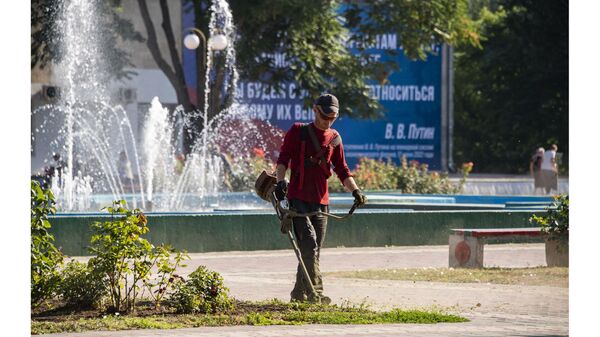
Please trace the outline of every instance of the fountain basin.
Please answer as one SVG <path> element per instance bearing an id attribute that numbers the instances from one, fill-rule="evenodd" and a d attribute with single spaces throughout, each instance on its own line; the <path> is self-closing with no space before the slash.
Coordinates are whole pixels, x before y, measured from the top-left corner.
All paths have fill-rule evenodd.
<path id="1" fill-rule="evenodd" d="M 429 245 L 442 245 L 448 243 L 449 229 L 454 228 L 495 228 L 532 226 L 527 221 L 532 214 L 540 214 L 544 212 L 537 210 L 429 210 L 422 211 L 407 209 L 358 209 L 350 219 L 341 221 L 330 218 L 324 247 L 363 247 Z M 278 222 L 273 210 L 230 210 L 226 211 L 175 213 L 176 212 L 147 213 L 149 232 L 147 237 L 154 244 L 171 244 L 174 248 L 195 252 L 235 251 L 285 249 L 290 248 L 288 238 L 280 233 Z M 73 256 L 89 255 L 88 248 L 92 232 L 89 225 L 96 221 L 107 221 L 111 218 L 108 214 L 93 213 L 83 214 L 59 214 L 49 217 L 52 227 L 50 231 L 55 237 L 55 243 L 66 255 Z M 346 210 L 335 209 L 332 213 L 343 214 Z"/>
<path id="2" fill-rule="evenodd" d="M 368 203 L 362 208 L 371 209 L 401 209 L 424 210 L 493 210 L 514 209 L 543 210 L 551 204 L 552 198 L 548 196 L 501 196 L 479 195 L 433 195 L 403 194 L 397 191 L 373 192 L 367 191 Z M 251 192 L 223 192 L 216 195 L 210 195 L 201 197 L 193 194 L 184 195 L 185 201 L 184 209 L 175 210 L 181 212 L 215 212 L 249 210 L 258 210 L 271 211 L 271 206 Z M 75 213 L 70 212 L 64 214 L 94 214 L 102 208 L 113 203 L 113 194 L 93 194 L 88 203 L 95 212 Z M 352 206 L 353 198 L 347 193 L 331 193 L 330 198 L 330 207 L 334 209 L 347 210 Z M 139 194 L 126 194 L 122 196 L 132 208 L 138 207 L 147 212 L 162 212 L 159 208 L 153 210 L 147 205 L 146 209 L 141 206 Z M 154 196 L 159 201 L 164 197 L 169 197 L 158 193 Z"/>

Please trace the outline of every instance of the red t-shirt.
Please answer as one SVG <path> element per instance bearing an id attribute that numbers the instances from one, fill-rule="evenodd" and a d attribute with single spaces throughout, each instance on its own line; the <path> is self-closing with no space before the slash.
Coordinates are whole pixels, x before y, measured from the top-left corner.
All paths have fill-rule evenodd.
<path id="1" fill-rule="evenodd" d="M 286 133 L 277 163 L 291 169 L 290 182 L 287 195 L 288 199 L 298 199 L 307 202 L 328 205 L 329 201 L 328 186 L 327 179 L 331 173 L 331 169 L 330 165 L 325 164 L 326 170 L 318 165 L 305 166 L 302 179 L 299 168 L 303 165 L 302 150 L 301 131 L 302 123 L 295 123 Z M 341 143 L 333 149 L 330 144 L 324 152 L 323 157 L 327 159 L 327 162 L 333 164 L 333 170 L 342 182 L 351 175 L 344 156 L 343 144 Z M 337 135 L 339 137 L 337 131 L 333 129 L 321 130 L 314 125 L 314 123 L 310 123 L 308 127 L 312 128 L 322 149 Z M 304 150 L 307 156 L 315 155 L 317 151 L 307 132 L 304 146 Z M 304 182 L 300 187 L 301 180 Z M 329 175 L 325 175 L 328 171 Z"/>

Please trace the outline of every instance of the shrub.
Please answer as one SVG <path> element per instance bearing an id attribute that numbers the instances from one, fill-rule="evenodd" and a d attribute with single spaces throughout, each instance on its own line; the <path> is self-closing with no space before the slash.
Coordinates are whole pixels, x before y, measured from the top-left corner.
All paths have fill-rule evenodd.
<path id="1" fill-rule="evenodd" d="M 196 270 L 189 275 L 188 279 L 176 283 L 174 292 L 170 298 L 174 306 L 178 312 L 189 313 L 214 313 L 233 309 L 234 305 L 228 294 L 229 289 L 224 286 L 222 277 L 219 273 L 209 270 L 204 266 L 199 266 Z"/>
<path id="2" fill-rule="evenodd" d="M 257 178 L 264 169 L 270 172 L 275 171 L 275 163 L 268 159 L 262 149 L 254 148 L 252 154 L 244 157 L 233 158 L 229 161 L 231 166 L 230 172 L 225 173 L 224 183 L 230 191 L 248 191 L 254 189 L 254 184 Z"/>
<path id="3" fill-rule="evenodd" d="M 53 245 L 54 237 L 49 232 L 51 225 L 48 219 L 48 215 L 56 213 L 55 202 L 55 197 L 50 189 L 43 190 L 38 182 L 31 180 L 31 303 L 32 307 L 36 307 L 47 299 L 55 295 L 60 278 L 58 271 L 63 262 L 63 254 Z"/>
<path id="4" fill-rule="evenodd" d="M 63 301 L 68 305 L 75 306 L 79 308 L 86 308 L 99 307 L 103 299 L 108 295 L 108 291 L 106 283 L 102 276 L 94 272 L 92 268 L 88 267 L 88 263 L 83 263 L 73 260 L 67 264 L 62 272 L 62 276 L 59 288 L 59 294 Z"/>
<path id="5" fill-rule="evenodd" d="M 355 171 L 353 172 L 354 178 L 358 186 L 365 190 L 389 190 L 396 189 L 398 185 L 398 176 L 396 172 L 397 168 L 395 164 L 389 159 L 387 161 L 364 158 L 360 158 L 359 163 Z"/>
<path id="6" fill-rule="evenodd" d="M 152 299 L 154 301 L 155 309 L 159 308 L 161 302 L 170 289 L 180 277 L 175 272 L 179 266 L 186 267 L 186 265 L 180 263 L 189 257 L 187 253 L 179 251 L 175 252 L 169 245 L 156 247 L 150 255 L 151 266 L 157 266 L 157 274 L 154 278 L 144 279 L 142 280 Z M 174 260 L 172 262 L 170 258 L 172 252 L 176 253 Z"/>
<path id="7" fill-rule="evenodd" d="M 113 206 L 104 208 L 114 217 L 109 221 L 92 223 L 92 228 L 95 232 L 91 239 L 90 251 L 96 255 L 88 262 L 95 272 L 102 276 L 108 282 L 109 296 L 112 310 L 117 311 L 135 309 L 135 302 L 140 290 L 139 281 L 150 277 L 150 265 L 149 256 L 153 247 L 142 235 L 148 233 L 147 220 L 143 213 L 139 209 L 127 210 L 125 200 L 113 202 Z"/>
<path id="8" fill-rule="evenodd" d="M 461 171 L 463 176 L 458 184 L 453 184 L 448 178 L 447 173 L 429 172 L 427 164 L 420 163 L 415 160 L 408 162 L 406 157 L 402 157 L 400 167 L 390 160 L 385 161 L 367 158 L 361 158 L 357 167 L 352 173 L 358 186 L 365 190 L 399 190 L 403 193 L 408 194 L 451 194 L 460 193 L 473 166 L 473 163 L 464 163 Z M 343 192 L 344 188 L 338 179 L 330 179 L 329 184 L 330 190 L 334 192 Z"/>
<path id="9" fill-rule="evenodd" d="M 95 233 L 92 237 L 90 251 L 97 256 L 88 261 L 94 272 L 107 282 L 111 309 L 118 312 L 123 311 L 135 310 L 136 300 L 144 294 L 139 290 L 149 291 L 157 309 L 160 305 L 160 302 L 173 283 L 173 274 L 187 254 L 178 252 L 174 262 L 170 262 L 170 256 L 173 251 L 169 246 L 153 246 L 143 235 L 149 231 L 145 215 L 138 209 L 131 210 L 127 209 L 125 200 L 114 201 L 112 206 L 104 208 L 114 217 L 109 221 L 92 223 L 92 228 Z M 158 266 L 158 277 L 153 281 L 151 268 Z"/>
<path id="10" fill-rule="evenodd" d="M 403 156 L 401 160 L 401 166 L 397 169 L 398 179 L 398 189 L 407 194 L 453 194 L 461 192 L 468 172 L 463 171 L 463 178 L 458 185 L 451 183 L 446 172 L 441 173 L 428 171 L 428 165 L 414 160 L 407 162 L 407 158 Z"/>
<path id="11" fill-rule="evenodd" d="M 468 176 L 472 170 L 474 165 L 473 162 L 466 162 L 468 163 L 463 163 L 461 170 L 462 176 L 461 180 L 460 180 L 458 188 L 457 193 L 462 192 Z"/>
<path id="12" fill-rule="evenodd" d="M 562 244 L 568 244 L 569 232 L 569 198 L 568 194 L 563 194 L 554 197 L 553 205 L 547 208 L 547 213 L 541 216 L 533 215 L 528 221 L 541 227 L 541 231 L 547 235 L 549 240 L 555 240 Z"/>

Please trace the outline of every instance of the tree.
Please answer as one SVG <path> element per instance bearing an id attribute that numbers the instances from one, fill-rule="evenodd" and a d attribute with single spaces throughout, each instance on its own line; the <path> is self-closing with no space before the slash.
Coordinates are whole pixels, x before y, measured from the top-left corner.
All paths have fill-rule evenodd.
<path id="1" fill-rule="evenodd" d="M 38 67 L 42 70 L 51 63 L 59 63 L 64 56 L 61 49 L 60 30 L 61 19 L 60 15 L 64 0 L 31 0 L 31 69 Z M 111 50 L 111 62 L 109 62 L 108 77 L 117 78 L 128 78 L 135 73 L 124 69 L 132 65 L 128 54 L 123 50 L 115 47 L 118 40 L 143 42 L 143 37 L 135 31 L 131 22 L 120 17 L 121 0 L 96 0 L 96 8 L 99 12 L 98 19 L 105 25 L 112 28 L 93 38 L 98 39 L 102 45 Z"/>
<path id="2" fill-rule="evenodd" d="M 381 114 L 382 106 L 370 96 L 366 84 L 370 80 L 385 82 L 386 78 L 397 66 L 392 62 L 383 62 L 372 60 L 366 52 L 364 46 L 371 44 L 378 34 L 397 33 L 407 56 L 424 60 L 433 43 L 467 41 L 477 44 L 477 35 L 468 19 L 466 1 L 436 0 L 426 2 L 402 0 L 360 1 L 289 0 L 285 1 L 256 1 L 232 1 L 232 6 L 240 36 L 236 43 L 242 76 L 250 80 L 258 80 L 277 88 L 280 83 L 287 81 L 296 81 L 308 93 L 307 104 L 326 89 L 334 93 L 344 102 L 340 113 L 354 117 L 375 117 Z M 269 56 L 275 50 L 287 55 L 290 68 L 276 68 Z M 346 47 L 346 43 L 358 44 L 360 53 L 352 55 Z"/>
<path id="3" fill-rule="evenodd" d="M 351 1 L 343 3 L 345 10 L 340 11 L 341 1 L 311 0 L 291 0 L 269 1 L 263 0 L 243 1 L 231 0 L 230 4 L 238 33 L 235 43 L 238 64 L 243 79 L 266 83 L 269 88 L 279 89 L 282 83 L 292 81 L 299 83 L 297 93 L 304 89 L 308 92 L 307 103 L 326 89 L 334 92 L 343 101 L 342 114 L 357 117 L 374 117 L 382 113 L 382 107 L 376 100 L 370 97 L 366 82 L 373 78 L 381 82 L 394 70 L 396 64 L 374 61 L 363 51 L 355 56 L 346 49 L 346 42 L 351 41 L 364 45 L 373 42 L 377 34 L 394 32 L 399 34 L 406 52 L 410 57 L 424 59 L 432 43 L 466 41 L 477 44 L 477 35 L 468 19 L 466 0 L 435 0 L 422 3 L 408 0 L 389 0 L 374 2 Z M 184 76 L 169 17 L 169 6 L 167 0 L 159 0 L 162 16 L 162 27 L 167 37 L 170 59 L 174 67 L 169 66 L 158 46 L 152 20 L 148 12 L 145 0 L 138 0 L 148 35 L 147 44 L 156 62 L 174 87 L 179 101 L 187 112 L 194 108 L 203 111 L 204 102 L 200 100 L 196 107 L 191 104 L 185 85 Z M 209 15 L 207 1 L 187 0 L 183 5 L 194 9 L 197 27 L 208 37 L 207 23 Z M 288 68 L 277 68 L 270 55 L 275 51 L 286 54 L 290 63 Z M 201 67 L 198 75 L 203 79 L 206 69 Z M 222 55 L 217 53 L 216 64 Z M 211 106 L 219 110 L 214 101 Z M 218 80 L 213 86 L 220 87 Z"/>
<path id="4" fill-rule="evenodd" d="M 477 21 L 482 37 L 482 48 L 459 47 L 456 54 L 455 70 L 455 123 L 454 140 L 456 161 L 474 161 L 479 172 L 497 172 L 518 173 L 527 171 L 529 158 L 536 147 L 558 143 L 560 152 L 564 152 L 563 165 L 568 166 L 568 2 L 564 0 L 537 1 L 533 0 L 502 0 L 495 3 L 491 10 L 485 7 L 480 13 Z"/>

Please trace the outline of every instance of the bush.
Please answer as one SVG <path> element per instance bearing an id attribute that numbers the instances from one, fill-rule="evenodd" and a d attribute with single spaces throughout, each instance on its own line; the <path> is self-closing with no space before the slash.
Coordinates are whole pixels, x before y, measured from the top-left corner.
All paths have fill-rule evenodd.
<path id="1" fill-rule="evenodd" d="M 157 266 L 157 275 L 153 278 L 143 279 L 142 281 L 154 303 L 156 309 L 160 308 L 160 303 L 179 277 L 175 272 L 179 266 L 186 267 L 186 265 L 182 264 L 182 260 L 189 259 L 187 253 L 179 251 L 175 252 L 169 245 L 162 245 L 157 247 L 156 247 L 150 255 L 151 266 Z M 171 253 L 176 253 L 175 258 L 171 261 Z"/>
<path id="2" fill-rule="evenodd" d="M 43 190 L 37 181 L 31 181 L 31 303 L 32 307 L 36 307 L 47 299 L 52 298 L 55 294 L 60 280 L 59 269 L 63 262 L 63 254 L 53 245 L 54 237 L 47 231 L 52 227 L 48 219 L 48 215 L 56 213 L 55 202 L 55 198 L 51 190 Z"/>
<path id="3" fill-rule="evenodd" d="M 102 301 L 108 294 L 108 290 L 106 282 L 101 275 L 94 272 L 92 268 L 89 268 L 87 263 L 82 263 L 72 259 L 66 266 L 62 272 L 62 278 L 59 287 L 59 294 L 63 301 L 68 305 L 80 308 L 86 308 L 99 307 Z"/>
<path id="4" fill-rule="evenodd" d="M 569 232 L 569 198 L 568 194 L 554 196 L 554 201 L 552 206 L 548 207 L 546 215 L 541 216 L 533 215 L 528 221 L 541 227 L 541 231 L 547 235 L 550 241 L 555 240 L 559 242 L 559 244 L 568 244 Z"/>
<path id="5" fill-rule="evenodd" d="M 210 271 L 204 266 L 199 266 L 195 271 L 190 274 L 187 280 L 183 280 L 177 283 L 174 288 L 174 292 L 170 298 L 174 306 L 178 312 L 187 313 L 215 313 L 228 310 L 233 309 L 234 305 L 228 294 L 229 289 L 224 286 L 222 277 L 218 272 Z"/>
<path id="6" fill-rule="evenodd" d="M 149 231 L 145 215 L 138 209 L 131 210 L 127 209 L 125 200 L 114 201 L 112 207 L 105 207 L 113 217 L 110 221 L 92 223 L 92 228 L 95 233 L 92 237 L 90 251 L 97 256 L 90 259 L 89 264 L 97 275 L 108 283 L 110 309 L 117 312 L 135 310 L 136 300 L 143 295 L 142 286 L 144 291 L 148 290 L 157 308 L 160 306 L 160 302 L 173 282 L 173 274 L 180 263 L 188 255 L 178 252 L 174 262 L 170 262 L 171 247 L 162 245 L 155 248 L 143 235 Z M 153 281 L 151 268 L 158 266 L 158 277 Z"/>
<path id="7" fill-rule="evenodd" d="M 229 160 L 230 166 L 230 171 L 225 173 L 224 182 L 229 191 L 249 191 L 254 189 L 254 184 L 260 173 L 264 170 L 271 172 L 275 170 L 275 163 L 268 159 L 262 149 L 254 148 L 252 154 L 245 157 L 243 156 Z"/>
<path id="8" fill-rule="evenodd" d="M 399 190 L 403 193 L 408 194 L 453 194 L 461 192 L 468 176 L 473 167 L 472 163 L 463 164 L 461 172 L 464 175 L 458 184 L 453 184 L 448 178 L 447 173 L 429 172 L 427 164 L 422 164 L 415 160 L 408 162 L 406 157 L 402 157 L 400 166 L 395 165 L 393 161 L 389 160 L 385 161 L 367 158 L 360 158 L 359 163 L 356 168 L 352 173 L 357 184 L 361 189 L 368 190 Z M 338 179 L 331 179 L 329 185 L 332 192 L 343 192 L 344 188 Z"/>
<path id="9" fill-rule="evenodd" d="M 360 188 L 366 190 L 392 190 L 397 188 L 399 181 L 398 182 L 397 168 L 395 164 L 390 160 L 385 161 L 381 160 L 376 160 L 365 158 L 360 158 L 359 163 L 356 169 L 353 173 L 355 181 Z"/>
<path id="10" fill-rule="evenodd" d="M 111 309 L 118 312 L 124 310 L 135 309 L 135 303 L 139 293 L 141 280 L 149 278 L 150 274 L 150 265 L 148 257 L 151 253 L 153 247 L 142 235 L 148 233 L 147 220 L 143 213 L 139 209 L 127 210 L 125 200 L 113 202 L 113 207 L 105 207 L 114 218 L 110 221 L 92 223 L 92 228 L 95 232 L 91 239 L 91 246 L 90 250 L 95 256 L 88 262 L 95 272 L 108 282 L 108 286 Z"/>

